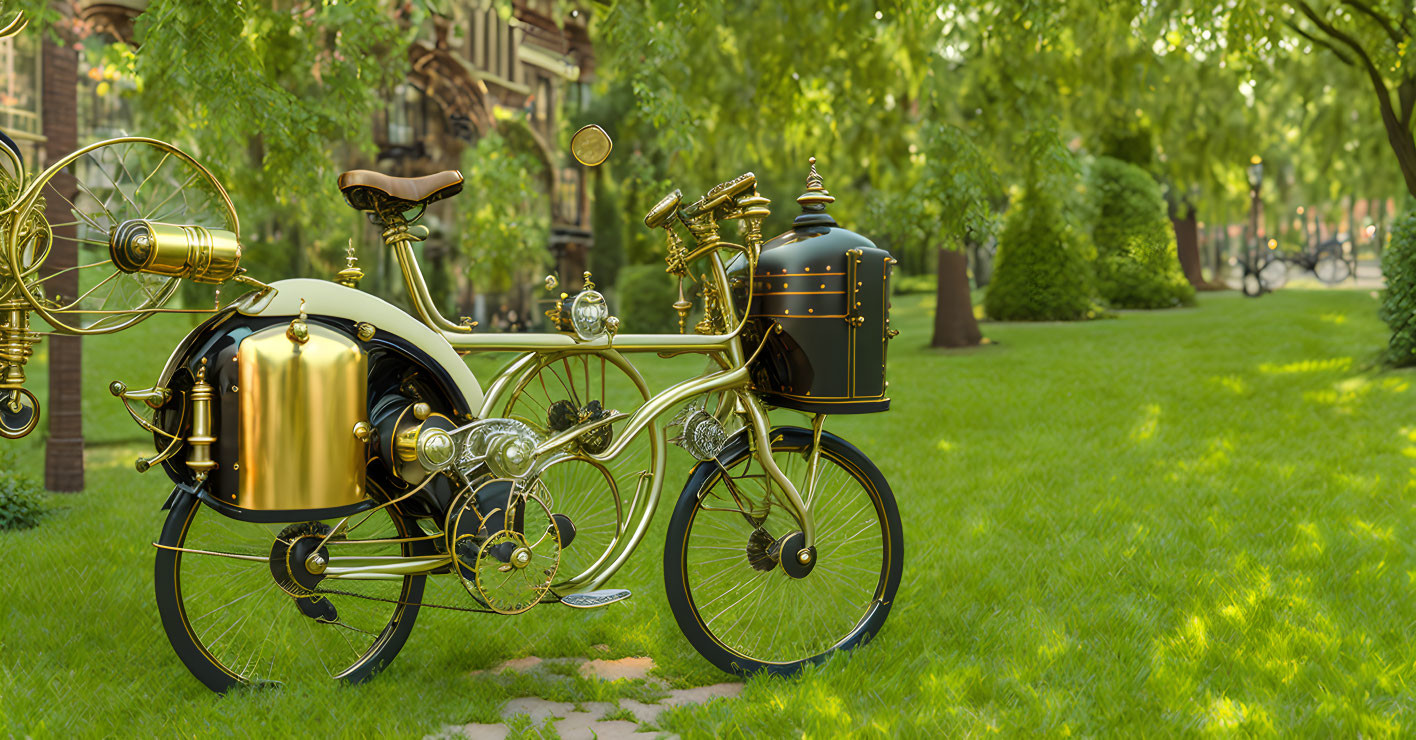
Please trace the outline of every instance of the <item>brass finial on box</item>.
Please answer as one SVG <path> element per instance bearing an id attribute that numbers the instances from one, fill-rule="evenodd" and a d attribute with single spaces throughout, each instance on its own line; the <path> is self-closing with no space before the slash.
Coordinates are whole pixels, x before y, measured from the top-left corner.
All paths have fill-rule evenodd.
<path id="1" fill-rule="evenodd" d="M 348 288 L 357 288 L 364 275 L 362 269 L 357 266 L 358 261 L 351 238 L 348 243 L 346 254 L 346 267 L 337 273 L 335 282 Z"/>
<path id="2" fill-rule="evenodd" d="M 804 211 L 819 212 L 824 211 L 827 204 L 832 203 L 835 199 L 824 186 L 824 182 L 816 168 L 816 158 L 813 156 L 809 158 L 810 170 L 807 179 L 807 188 L 805 193 L 797 197 L 797 202 L 802 205 Z"/>
<path id="3" fill-rule="evenodd" d="M 835 222 L 826 212 L 826 206 L 836 200 L 824 186 L 824 182 L 816 168 L 816 157 L 809 157 L 810 170 L 808 175 L 806 191 L 795 200 L 802 206 L 802 214 L 794 220 L 794 226 L 808 226 L 819 225 L 834 226 Z"/>

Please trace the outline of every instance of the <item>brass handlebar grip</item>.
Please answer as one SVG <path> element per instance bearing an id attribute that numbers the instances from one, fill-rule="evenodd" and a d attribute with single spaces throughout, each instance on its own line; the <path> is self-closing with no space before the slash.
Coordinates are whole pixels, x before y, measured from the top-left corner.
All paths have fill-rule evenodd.
<path id="1" fill-rule="evenodd" d="M 680 205 L 683 195 L 679 189 L 675 189 L 656 204 L 644 218 L 645 225 L 650 229 L 664 227 Z"/>
<path id="2" fill-rule="evenodd" d="M 696 202 L 684 209 L 684 217 L 691 219 L 709 211 L 754 188 L 756 184 L 755 173 L 747 172 L 742 175 L 713 187 Z"/>

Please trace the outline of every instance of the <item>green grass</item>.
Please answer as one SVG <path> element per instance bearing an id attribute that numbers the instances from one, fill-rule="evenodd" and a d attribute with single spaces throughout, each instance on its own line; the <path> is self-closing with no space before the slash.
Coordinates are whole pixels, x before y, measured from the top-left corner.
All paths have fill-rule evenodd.
<path id="1" fill-rule="evenodd" d="M 1123 314 L 1115 320 L 1075 324 L 988 324 L 984 332 L 999 344 L 965 352 L 928 350 L 930 296 L 897 297 L 891 373 L 892 412 L 827 422 L 874 457 L 891 481 L 905 522 L 905 575 L 890 620 L 872 644 L 789 680 L 753 678 L 740 699 L 667 711 L 658 727 L 684 735 L 878 735 L 1279 733 L 1331 736 L 1411 734 L 1416 726 L 1416 509 L 1416 375 L 1368 368 L 1386 338 L 1370 293 L 1283 290 L 1258 300 L 1202 293 L 1199 309 Z M 468 675 L 514 657 L 651 655 L 674 685 L 707 684 L 728 678 L 698 657 L 678 632 L 662 594 L 660 552 L 667 511 L 617 583 L 636 591 L 630 602 L 586 613 L 549 605 L 510 619 L 424 609 L 408 645 L 389 669 L 369 684 L 350 688 L 318 682 L 216 698 L 189 676 L 167 645 L 152 602 L 152 547 L 163 517 L 164 479 L 132 472 L 131 424 L 103 410 L 110 373 L 138 386 L 156 373 L 180 328 L 153 320 L 87 362 L 90 434 L 113 443 L 89 449 L 89 492 L 55 499 L 62 508 L 37 530 L 0 534 L 0 560 L 6 568 L 0 614 L 0 731 L 33 735 L 273 733 L 422 736 L 450 723 L 495 721 L 502 701 L 533 692 L 566 702 L 651 697 L 650 685 L 604 685 L 574 676 L 535 680 Z M 682 360 L 656 364 L 649 376 L 656 389 L 701 365 Z M 457 583 L 430 583 L 429 599 L 466 604 Z M 672 497 L 688 469 L 676 455 L 665 489 Z M 38 443 L 25 440 L 7 449 L 38 453 Z M 40 456 L 32 453 L 22 464 L 37 473 Z"/>

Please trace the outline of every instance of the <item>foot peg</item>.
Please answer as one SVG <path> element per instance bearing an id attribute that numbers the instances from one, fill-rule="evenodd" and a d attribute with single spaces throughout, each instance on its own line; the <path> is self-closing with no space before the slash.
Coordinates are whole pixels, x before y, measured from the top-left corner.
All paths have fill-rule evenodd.
<path id="1" fill-rule="evenodd" d="M 604 606 L 627 599 L 631 596 L 631 591 L 624 589 L 606 589 L 569 594 L 562 597 L 561 601 L 564 605 L 580 609 L 590 609 Z"/>

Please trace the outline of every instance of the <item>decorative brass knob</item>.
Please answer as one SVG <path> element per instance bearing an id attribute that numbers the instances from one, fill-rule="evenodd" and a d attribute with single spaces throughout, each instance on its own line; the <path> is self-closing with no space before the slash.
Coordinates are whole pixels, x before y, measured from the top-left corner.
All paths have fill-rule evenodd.
<path id="1" fill-rule="evenodd" d="M 373 430 L 372 425 L 365 421 L 360 421 L 355 424 L 353 428 L 353 434 L 356 439 L 363 443 L 367 443 L 371 439 Z"/>

